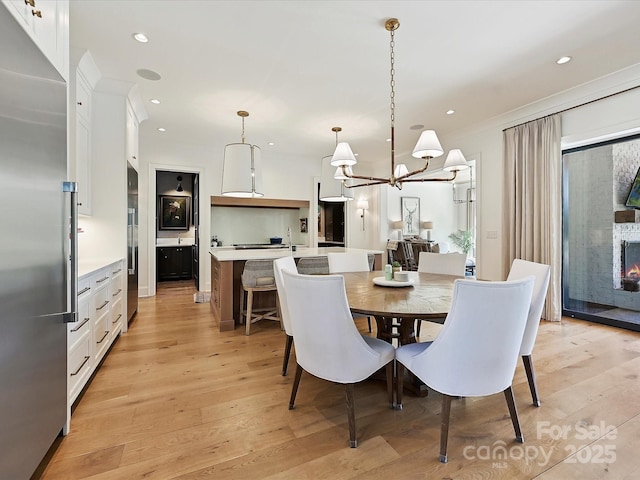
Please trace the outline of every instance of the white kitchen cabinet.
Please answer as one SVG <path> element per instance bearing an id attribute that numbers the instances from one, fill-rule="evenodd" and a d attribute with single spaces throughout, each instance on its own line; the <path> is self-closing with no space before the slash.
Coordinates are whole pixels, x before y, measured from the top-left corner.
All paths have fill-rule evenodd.
<path id="1" fill-rule="evenodd" d="M 69 80 L 69 0 L 2 0 L 2 2 L 16 19 L 38 47 L 54 66 L 65 80 Z"/>
<path id="2" fill-rule="evenodd" d="M 69 110 L 73 117 L 69 123 L 76 126 L 70 134 L 70 144 L 75 147 L 71 149 L 70 162 L 70 178 L 78 183 L 78 212 L 82 215 L 92 215 L 92 195 L 91 191 L 92 179 L 92 98 L 94 88 L 101 75 L 90 54 L 86 50 L 78 60 L 78 64 L 74 65 L 75 73 L 72 77 L 70 88 L 70 101 Z M 76 55 L 81 54 L 75 51 Z"/>
<path id="3" fill-rule="evenodd" d="M 68 405 L 70 409 L 122 330 L 122 319 L 124 315 L 123 299 L 125 295 L 124 272 L 124 259 L 112 263 L 100 264 L 81 275 L 78 282 L 78 318 L 76 322 L 68 324 L 67 342 L 68 346 Z"/>

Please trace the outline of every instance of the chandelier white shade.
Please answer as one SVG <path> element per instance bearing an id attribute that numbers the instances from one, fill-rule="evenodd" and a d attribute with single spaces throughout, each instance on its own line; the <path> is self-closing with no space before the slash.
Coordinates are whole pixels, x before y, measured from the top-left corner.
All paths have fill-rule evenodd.
<path id="1" fill-rule="evenodd" d="M 457 171 L 469 168 L 465 158 L 460 149 L 452 149 L 448 154 L 443 169 L 445 171 Z"/>
<path id="2" fill-rule="evenodd" d="M 321 201 L 328 202 L 343 202 L 350 201 L 354 199 L 353 191 L 348 188 L 352 180 L 337 181 L 334 177 L 337 168 L 331 164 L 332 156 L 330 155 L 322 158 L 322 165 L 320 185 L 319 198 Z"/>
<path id="3" fill-rule="evenodd" d="M 225 146 L 222 176 L 222 195 L 233 197 L 260 197 L 264 196 L 262 187 L 261 164 L 261 150 L 257 146 L 245 143 L 244 124 L 244 119 L 250 115 L 245 111 L 238 111 L 236 114 L 242 118 L 242 132 L 241 137 L 242 143 L 233 143 Z"/>
<path id="4" fill-rule="evenodd" d="M 355 165 L 357 161 L 351 149 L 349 144 L 346 142 L 341 142 L 337 144 L 337 145 L 333 155 L 331 159 L 331 166 L 350 166 Z"/>
<path id="5" fill-rule="evenodd" d="M 260 197 L 264 196 L 262 185 L 262 178 L 259 173 L 261 170 L 261 151 L 259 147 L 244 143 L 229 144 L 225 146 L 223 170 L 222 175 L 222 195 L 236 197 Z"/>
<path id="6" fill-rule="evenodd" d="M 435 158 L 441 156 L 444 152 L 435 131 L 433 130 L 424 130 L 421 134 L 414 148 L 412 156 L 416 158 L 421 158 L 428 157 Z"/>

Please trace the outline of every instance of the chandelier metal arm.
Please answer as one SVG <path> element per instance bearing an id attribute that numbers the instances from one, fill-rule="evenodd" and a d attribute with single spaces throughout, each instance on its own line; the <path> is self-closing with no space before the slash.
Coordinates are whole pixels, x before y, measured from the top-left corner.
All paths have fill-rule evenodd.
<path id="1" fill-rule="evenodd" d="M 452 171 L 453 174 L 451 178 L 413 178 L 405 179 L 401 181 L 397 180 L 398 183 L 411 182 L 449 182 L 454 181 L 457 175 L 457 171 Z"/>
<path id="2" fill-rule="evenodd" d="M 425 165 L 421 168 L 410 172 L 400 176 L 396 178 L 396 182 L 403 181 L 407 178 L 423 172 L 426 171 L 429 165 L 429 160 L 434 157 L 423 157 L 423 160 L 425 160 Z"/>

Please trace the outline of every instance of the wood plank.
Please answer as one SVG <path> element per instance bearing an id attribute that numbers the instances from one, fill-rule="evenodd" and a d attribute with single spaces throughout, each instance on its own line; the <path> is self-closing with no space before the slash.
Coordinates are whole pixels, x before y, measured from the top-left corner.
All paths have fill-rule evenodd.
<path id="1" fill-rule="evenodd" d="M 140 299 L 139 311 L 128 332 L 119 338 L 77 405 L 72 418 L 70 434 L 63 439 L 43 473 L 42 479 L 195 479 L 298 478 L 399 479 L 424 478 L 548 479 L 635 478 L 640 474 L 640 413 L 638 373 L 640 369 L 640 333 L 566 318 L 560 323 L 542 322 L 533 356 L 543 406 L 533 407 L 522 363 L 518 364 L 513 386 L 525 443 L 516 443 L 503 395 L 453 400 L 452 405 L 448 464 L 438 463 L 441 397 L 436 391 L 422 399 L 405 393 L 403 411 L 389 410 L 383 382 L 363 381 L 355 387 L 356 424 L 359 448 L 349 449 L 344 387 L 305 374 L 302 378 L 294 411 L 287 408 L 294 375 L 280 376 L 285 333 L 273 322 L 257 322 L 248 338 L 241 329 L 221 333 L 211 321 L 209 304 L 194 304 L 191 281 L 159 286 L 157 297 Z M 600 424 L 617 428 L 617 437 L 610 440 L 602 430 L 586 442 L 576 436 L 576 426 L 599 428 Z M 602 463 L 586 460 L 611 443 L 615 448 L 615 459 Z M 442 327 L 425 321 L 422 326 L 422 341 L 435 338 Z M 550 434 L 550 428 L 570 428 L 565 437 Z M 367 335 L 367 321 L 357 321 L 358 329 Z M 507 458 L 495 458 L 501 447 L 508 449 Z M 295 367 L 295 345 L 290 364 L 290 373 Z"/>
<path id="2" fill-rule="evenodd" d="M 211 196 L 211 206 L 247 207 L 272 208 L 283 208 L 290 209 L 309 208 L 309 200 L 270 199 L 268 198 L 240 198 L 221 196 Z"/>

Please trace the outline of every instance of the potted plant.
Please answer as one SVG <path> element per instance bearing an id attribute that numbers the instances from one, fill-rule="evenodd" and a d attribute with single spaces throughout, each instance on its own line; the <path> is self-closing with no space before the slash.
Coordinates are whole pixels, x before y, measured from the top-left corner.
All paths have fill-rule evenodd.
<path id="1" fill-rule="evenodd" d="M 459 230 L 451 234 L 447 237 L 452 241 L 453 244 L 462 250 L 462 252 L 468 255 L 472 249 L 474 245 L 473 234 L 471 230 Z"/>
<path id="2" fill-rule="evenodd" d="M 393 261 L 392 266 L 392 271 L 395 275 L 395 273 L 402 270 L 402 267 L 399 261 Z"/>

